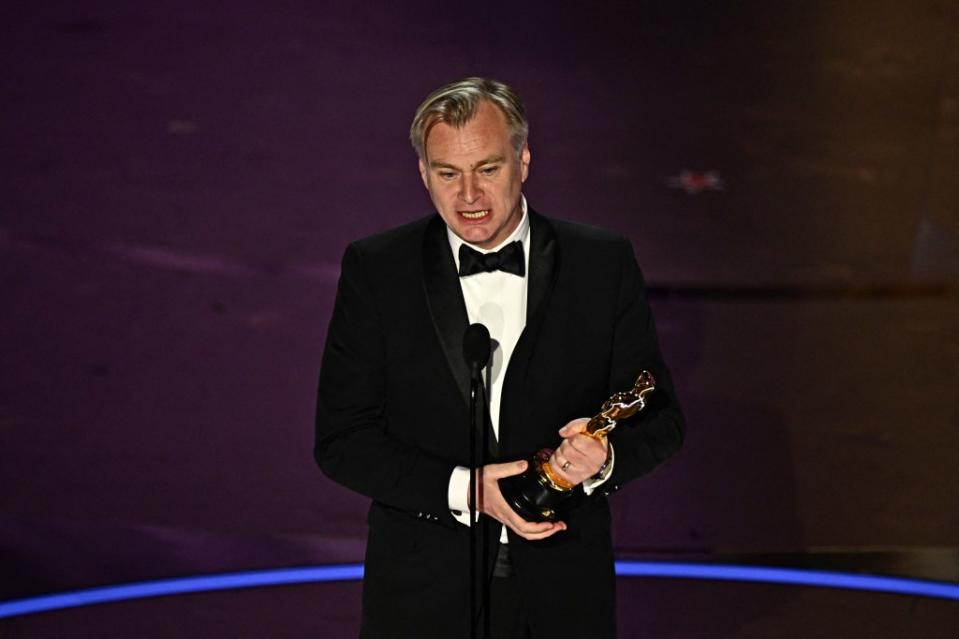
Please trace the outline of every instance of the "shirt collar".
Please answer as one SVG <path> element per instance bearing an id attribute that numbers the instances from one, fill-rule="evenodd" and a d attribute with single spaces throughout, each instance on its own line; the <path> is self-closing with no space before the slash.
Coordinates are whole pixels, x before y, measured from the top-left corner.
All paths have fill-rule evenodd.
<path id="1" fill-rule="evenodd" d="M 498 245 L 490 249 L 485 249 L 467 242 L 458 236 L 447 226 L 447 235 L 454 258 L 457 271 L 459 270 L 459 247 L 464 244 L 481 253 L 488 253 L 496 251 L 510 243 L 518 240 L 522 242 L 528 268 L 529 248 L 529 240 L 530 234 L 529 221 L 525 196 L 521 194 L 521 207 L 522 217 L 520 223 L 510 236 Z"/>

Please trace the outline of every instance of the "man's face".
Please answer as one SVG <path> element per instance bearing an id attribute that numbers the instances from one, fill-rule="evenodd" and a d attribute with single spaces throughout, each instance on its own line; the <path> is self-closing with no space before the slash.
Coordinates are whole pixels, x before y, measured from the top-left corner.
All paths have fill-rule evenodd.
<path id="1" fill-rule="evenodd" d="M 461 128 L 455 128 L 445 123 L 438 123 L 430 130 L 425 144 L 426 159 L 419 162 L 420 173 L 436 209 L 449 228 L 464 241 L 487 249 L 496 247 L 516 229 L 522 217 L 520 200 L 521 188 L 528 175 L 530 152 L 525 142 L 519 156 L 510 143 L 509 128 L 504 114 L 490 102 L 482 101 L 474 117 Z"/>

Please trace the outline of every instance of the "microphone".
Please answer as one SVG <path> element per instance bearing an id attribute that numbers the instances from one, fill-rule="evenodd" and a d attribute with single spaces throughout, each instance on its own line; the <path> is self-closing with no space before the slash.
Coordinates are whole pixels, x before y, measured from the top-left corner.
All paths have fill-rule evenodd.
<path id="1" fill-rule="evenodd" d="M 491 349 L 491 343 L 490 334 L 486 326 L 480 323 L 475 323 L 468 327 L 464 336 L 463 348 L 466 361 L 470 368 L 471 376 L 475 378 L 478 374 L 480 370 L 486 366 L 489 360 Z"/>

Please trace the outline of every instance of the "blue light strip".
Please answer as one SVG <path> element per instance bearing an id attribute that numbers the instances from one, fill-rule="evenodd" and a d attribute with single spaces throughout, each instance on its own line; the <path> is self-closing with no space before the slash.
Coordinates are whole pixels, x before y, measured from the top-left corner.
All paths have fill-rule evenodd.
<path id="1" fill-rule="evenodd" d="M 57 594 L 0 602 L 0 619 L 41 612 L 111 602 L 160 596 L 256 587 L 362 580 L 363 564 L 337 565 L 255 571 L 152 581 L 81 590 Z M 616 563 L 616 575 L 624 577 L 647 577 L 752 582 L 847 589 L 954 600 L 959 602 L 959 584 L 894 577 L 887 577 L 789 568 L 672 562 L 620 561 Z"/>
<path id="2" fill-rule="evenodd" d="M 180 594 L 268 586 L 361 580 L 363 576 L 363 564 L 344 564 L 337 565 L 254 571 L 151 581 L 81 590 L 9 601 L 0 603 L 0 619 L 39 612 L 134 599 Z"/>
<path id="3" fill-rule="evenodd" d="M 630 577 L 654 577 L 751 582 L 835 588 L 947 599 L 959 601 L 959 584 L 907 578 L 868 575 L 804 569 L 722 564 L 709 564 L 665 562 L 620 561 L 616 563 L 616 575 Z"/>

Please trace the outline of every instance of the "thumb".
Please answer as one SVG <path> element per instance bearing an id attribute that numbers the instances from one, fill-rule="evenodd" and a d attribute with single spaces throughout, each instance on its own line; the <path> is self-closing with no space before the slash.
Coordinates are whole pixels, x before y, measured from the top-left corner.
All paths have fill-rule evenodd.
<path id="1" fill-rule="evenodd" d="M 570 437 L 585 430 L 585 427 L 589 420 L 585 418 L 581 418 L 570 421 L 558 431 L 559 435 L 565 439 Z"/>
<path id="2" fill-rule="evenodd" d="M 528 465 L 527 460 L 516 460 L 518 461 L 496 464 L 491 464 L 488 468 L 488 472 L 492 477 L 498 479 L 504 477 L 517 475 L 525 471 Z"/>

